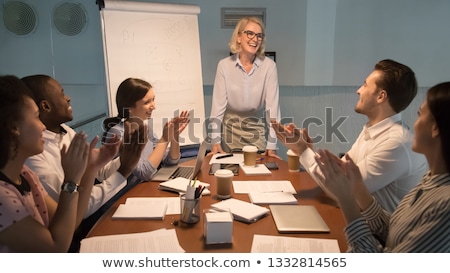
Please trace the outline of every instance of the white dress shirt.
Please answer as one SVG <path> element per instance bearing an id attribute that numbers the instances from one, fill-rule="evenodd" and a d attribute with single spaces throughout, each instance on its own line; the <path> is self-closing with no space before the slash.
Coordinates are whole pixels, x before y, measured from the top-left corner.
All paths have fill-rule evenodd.
<path id="1" fill-rule="evenodd" d="M 402 199 L 411 189 L 417 185 L 428 168 L 425 157 L 421 154 L 416 153 L 411 150 L 413 139 L 413 135 L 409 130 L 402 122 L 400 112 L 381 121 L 374 125 L 369 127 L 365 125 L 358 138 L 348 153 L 360 170 L 364 181 L 368 189 L 385 210 L 392 213 Z M 300 157 L 300 162 L 316 181 L 318 181 L 313 172 L 318 168 L 314 158 L 315 153 L 311 149 L 307 149 Z"/>
<path id="2" fill-rule="evenodd" d="M 58 202 L 62 184 L 64 181 L 64 171 L 61 162 L 61 150 L 64 144 L 68 148 L 76 133 L 73 129 L 62 123 L 61 127 L 67 132 L 62 134 L 58 134 L 48 130 L 44 131 L 43 136 L 45 141 L 43 153 L 28 158 L 25 163 L 32 171 L 36 173 L 45 189 L 54 200 Z M 121 189 L 126 185 L 126 179 L 117 171 L 120 166 L 120 159 L 116 158 L 107 164 L 104 168 L 99 171 L 97 178 L 101 183 L 94 185 L 91 194 L 87 211 L 84 218 L 86 218 L 95 212 Z"/>

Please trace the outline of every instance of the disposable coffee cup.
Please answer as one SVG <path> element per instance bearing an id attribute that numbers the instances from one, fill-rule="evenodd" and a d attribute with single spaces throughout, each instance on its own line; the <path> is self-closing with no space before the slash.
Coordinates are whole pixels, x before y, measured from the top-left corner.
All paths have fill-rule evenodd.
<path id="1" fill-rule="evenodd" d="M 296 153 L 289 149 L 287 152 L 288 168 L 290 172 L 298 172 L 300 168 L 299 155 L 296 154 Z"/>
<path id="2" fill-rule="evenodd" d="M 252 167 L 256 166 L 256 161 L 258 148 L 254 146 L 244 146 L 242 149 L 244 157 L 244 165 L 247 166 L 252 166 Z"/>
<path id="3" fill-rule="evenodd" d="M 220 169 L 216 171 L 214 175 L 215 177 L 217 193 L 217 197 L 221 199 L 226 199 L 231 197 L 231 190 L 232 180 L 234 175 L 232 171 L 230 170 L 224 169 Z"/>

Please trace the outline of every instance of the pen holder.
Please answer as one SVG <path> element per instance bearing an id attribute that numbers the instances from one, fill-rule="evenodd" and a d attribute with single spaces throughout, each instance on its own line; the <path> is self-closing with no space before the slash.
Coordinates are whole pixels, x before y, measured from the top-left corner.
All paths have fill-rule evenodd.
<path id="1" fill-rule="evenodd" d="M 185 223 L 190 223 L 190 224 L 199 222 L 200 216 L 200 197 L 196 199 L 187 199 L 185 194 L 180 195 L 180 207 L 181 215 L 180 220 Z"/>

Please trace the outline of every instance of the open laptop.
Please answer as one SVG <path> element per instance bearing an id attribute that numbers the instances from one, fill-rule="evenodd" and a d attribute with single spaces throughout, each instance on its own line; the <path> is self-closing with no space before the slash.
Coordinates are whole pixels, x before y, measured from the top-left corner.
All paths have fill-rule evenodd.
<path id="1" fill-rule="evenodd" d="M 206 138 L 201 144 L 198 151 L 195 166 L 167 166 L 161 167 L 155 175 L 151 179 L 151 181 L 156 181 L 160 182 L 165 181 L 179 177 L 183 177 L 188 179 L 192 179 L 196 177 L 200 170 L 207 150 L 208 142 Z"/>
<path id="2" fill-rule="evenodd" d="M 310 205 L 269 205 L 270 209 L 278 231 L 281 233 L 326 233 L 331 231 L 315 207 Z"/>

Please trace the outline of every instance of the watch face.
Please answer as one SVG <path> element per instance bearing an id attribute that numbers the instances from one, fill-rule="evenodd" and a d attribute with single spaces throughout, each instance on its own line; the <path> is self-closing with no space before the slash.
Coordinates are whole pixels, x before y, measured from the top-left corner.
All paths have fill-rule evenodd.
<path id="1" fill-rule="evenodd" d="M 72 193 L 76 191 L 77 191 L 78 186 L 75 183 L 71 182 L 65 182 L 62 189 L 65 191 Z"/>

